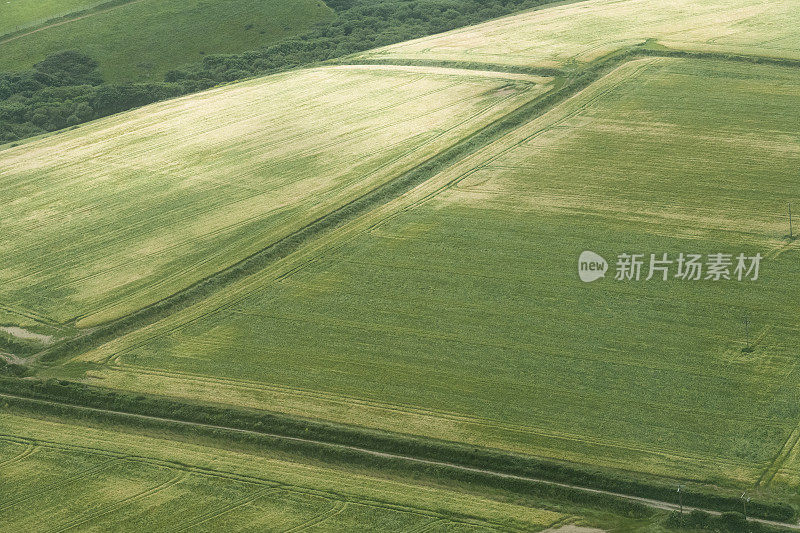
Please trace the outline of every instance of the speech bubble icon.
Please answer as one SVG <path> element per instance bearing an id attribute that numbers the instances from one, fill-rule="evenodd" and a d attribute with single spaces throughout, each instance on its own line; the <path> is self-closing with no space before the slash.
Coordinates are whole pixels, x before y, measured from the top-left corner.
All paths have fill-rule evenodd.
<path id="1" fill-rule="evenodd" d="M 604 277 L 606 272 L 608 269 L 608 264 L 603 257 L 591 251 L 585 251 L 580 254 L 578 262 L 578 271 L 580 279 L 584 282 L 591 282 Z"/>

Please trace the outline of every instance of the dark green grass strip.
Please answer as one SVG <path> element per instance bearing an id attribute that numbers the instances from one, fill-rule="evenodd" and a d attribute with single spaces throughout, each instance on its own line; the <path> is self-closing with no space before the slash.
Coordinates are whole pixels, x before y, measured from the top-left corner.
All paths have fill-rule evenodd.
<path id="1" fill-rule="evenodd" d="M 661 57 L 672 58 L 703 59 L 740 62 L 743 63 L 779 66 L 794 68 L 800 68 L 800 59 L 796 59 L 742 54 L 679 50 L 665 49 L 652 49 L 644 47 L 637 47 L 632 50 L 633 55 L 645 57 Z"/>
<path id="2" fill-rule="evenodd" d="M 330 64 L 345 65 L 388 65 L 434 67 L 486 71 L 524 74 L 547 77 L 561 77 L 567 75 L 566 71 L 554 68 L 512 65 L 468 61 L 448 60 L 404 59 L 379 58 L 373 59 L 368 58 L 364 59 L 350 59 L 332 60 Z"/>

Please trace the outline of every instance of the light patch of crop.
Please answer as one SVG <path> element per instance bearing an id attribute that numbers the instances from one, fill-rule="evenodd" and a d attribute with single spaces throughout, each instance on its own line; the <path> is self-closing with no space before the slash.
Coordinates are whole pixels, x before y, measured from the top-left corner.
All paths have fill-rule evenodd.
<path id="1" fill-rule="evenodd" d="M 17 309 L 30 309 L 59 322 L 77 318 L 81 327 L 113 318 L 167 296 L 242 259 L 412 167 L 547 88 L 544 84 L 509 79 L 500 73 L 478 76 L 412 70 L 318 68 L 251 81 L 157 104 L 88 124 L 76 129 L 0 153 L 1 182 L 7 205 L 0 216 L 5 238 L 0 245 L 0 299 Z"/>
<path id="2" fill-rule="evenodd" d="M 779 0 L 756 2 L 749 0 L 678 0 L 656 3 L 638 0 L 589 0 L 535 10 L 440 34 L 397 44 L 358 54 L 358 58 L 417 60 L 468 61 L 509 65 L 568 67 L 578 62 L 587 62 L 624 47 L 642 43 L 651 38 L 673 48 L 705 51 L 747 53 L 780 57 L 800 58 L 800 36 L 795 29 L 800 23 L 800 13 L 795 2 Z"/>

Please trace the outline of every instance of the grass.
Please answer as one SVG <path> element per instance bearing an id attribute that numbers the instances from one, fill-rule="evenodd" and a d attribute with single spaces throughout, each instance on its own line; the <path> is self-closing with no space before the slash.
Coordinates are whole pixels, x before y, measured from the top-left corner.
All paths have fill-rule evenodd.
<path id="1" fill-rule="evenodd" d="M 654 8 L 652 3 L 635 0 L 589 0 L 509 16 L 478 25 L 388 46 L 355 55 L 362 60 L 377 59 L 481 62 L 516 66 L 559 67 L 575 67 L 618 49 L 650 40 L 652 47 L 659 44 L 681 49 L 728 53 L 733 52 L 782 57 L 800 58 L 800 38 L 794 29 L 800 22 L 800 13 L 789 3 L 776 0 L 755 3 L 750 0 L 721 0 L 698 2 L 691 0 L 678 0 Z"/>
<path id="2" fill-rule="evenodd" d="M 631 61 L 544 116 L 517 129 L 416 189 L 303 251 L 181 313 L 112 342 L 77 359 L 98 365 L 80 376 L 107 386 L 194 398 L 224 398 L 228 402 L 528 453 L 539 456 L 749 489 L 778 491 L 797 483 L 794 443 L 798 419 L 796 302 L 785 295 L 797 292 L 797 246 L 786 241 L 785 202 L 800 199 L 796 176 L 800 153 L 793 128 L 800 105 L 800 73 L 796 69 L 711 61 L 655 58 Z M 742 252 L 766 256 L 758 282 L 600 282 L 584 286 L 575 275 L 578 254 L 588 248 L 612 260 L 617 253 Z M 750 316 L 756 351 L 744 354 L 743 316 Z M 70 373 L 68 365 L 51 373 Z"/>
<path id="3" fill-rule="evenodd" d="M 0 470 L 4 483 L 0 515 L 6 528 L 29 531 L 49 531 L 56 528 L 77 527 L 82 530 L 151 531 L 282 530 L 304 525 L 330 531 L 365 529 L 399 532 L 427 526 L 436 531 L 541 530 L 552 524 L 578 520 L 580 516 L 571 511 L 548 510 L 530 501 L 511 501 L 499 495 L 477 495 L 468 490 L 418 480 L 412 483 L 342 466 L 323 466 L 301 461 L 284 454 L 233 448 L 224 449 L 202 441 L 190 443 L 136 430 L 121 433 L 109 427 L 60 420 L 32 418 L 21 412 L 5 411 L 0 416 Z"/>
<path id="4" fill-rule="evenodd" d="M 799 68 L 694 57 L 631 60 L 551 110 L 469 154 L 466 150 L 417 188 L 362 211 L 251 275 L 209 292 L 203 300 L 56 366 L 39 368 L 39 376 L 75 379 L 112 389 L 248 407 L 516 452 L 649 479 L 655 476 L 768 500 L 800 501 L 800 388 L 798 384 L 798 241 L 787 240 L 786 203 L 800 203 Z M 0 317 L 7 323 L 57 338 L 102 324 L 152 304 L 259 251 L 423 163 L 550 88 L 569 87 L 570 77 L 540 78 L 535 74 L 569 74 L 619 48 L 646 42 L 645 49 L 753 54 L 800 59 L 796 10 L 778 1 L 673 2 L 656 10 L 648 2 L 591 0 L 531 12 L 354 56 L 359 65 L 332 66 L 277 75 L 155 105 L 0 152 L 0 183 L 8 199 L 0 221 L 8 236 L 0 246 Z M 116 530 L 153 513 L 152 492 L 169 495 L 163 511 L 187 506 L 187 520 L 229 520 L 208 527 L 232 529 L 266 517 L 280 522 L 290 488 L 255 496 L 215 477 L 224 504 L 237 510 L 221 516 L 204 492 L 208 487 L 179 463 L 260 478 L 268 492 L 280 484 L 336 495 L 323 505 L 299 495 L 291 513 L 342 530 L 374 518 L 373 529 L 422 527 L 417 518 L 370 509 L 363 491 L 388 495 L 380 501 L 431 512 L 431 501 L 453 501 L 444 493 L 352 477 L 352 473 L 256 454 L 182 447 L 98 432 L 88 435 L 112 461 L 102 473 L 120 494 L 92 485 L 73 502 L 57 491 L 42 504 L 67 510 L 92 503 L 87 515 Z M 758 282 L 598 281 L 587 286 L 576 277 L 577 258 L 592 249 L 613 263 L 619 253 L 760 253 L 764 258 Z M 81 432 L 0 416 L 10 435 L 0 449 L 66 440 L 73 451 Z M 477 521 L 503 516 L 519 527 L 541 528 L 561 518 L 463 500 L 437 512 L 449 518 L 469 507 Z M 54 509 L 23 506 L 11 519 L 22 529 Z M 56 462 L 78 461 L 82 472 L 107 466 L 83 462 L 83 452 Z"/>
<path id="5" fill-rule="evenodd" d="M 107 9 L 93 10 L 64 23 L 43 28 L 39 31 L 0 41 L 0 71 L 25 70 L 51 53 L 69 49 L 79 50 L 96 59 L 106 81 L 115 82 L 150 80 L 160 81 L 168 70 L 189 63 L 201 61 L 206 54 L 241 52 L 267 45 L 309 29 L 317 22 L 328 20 L 334 16 L 333 11 L 319 0 L 300 0 L 289 2 L 282 0 L 182 0 L 178 2 L 166 2 L 158 0 L 137 0 L 126 3 L 114 3 Z M 70 9 L 84 9 L 95 6 L 100 2 L 58 0 L 41 3 L 30 0 L 13 0 L 9 19 L 0 15 L 0 36 L 32 20 L 64 15 Z"/>
<path id="6" fill-rule="evenodd" d="M 310 69 L 246 82 L 120 114 L 62 134 L 3 151 L 0 160 L 5 172 L 0 180 L 12 206 L 0 218 L 13 239 L 5 244 L 9 260 L 2 268 L 0 298 L 11 309 L 55 324 L 76 321 L 81 328 L 109 320 L 165 297 L 249 255 L 419 163 L 545 89 L 549 79 L 491 72 L 475 74 L 456 70 L 357 66 Z"/>
<path id="7" fill-rule="evenodd" d="M 0 6 L 0 41 L 2 36 L 11 33 L 44 23 L 50 20 L 66 16 L 72 13 L 89 9 L 106 2 L 107 0 L 4 0 Z"/>

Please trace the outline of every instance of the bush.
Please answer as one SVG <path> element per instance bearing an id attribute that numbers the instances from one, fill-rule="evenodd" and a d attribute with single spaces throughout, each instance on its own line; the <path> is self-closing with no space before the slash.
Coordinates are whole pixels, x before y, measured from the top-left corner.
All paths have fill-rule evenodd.
<path id="1" fill-rule="evenodd" d="M 769 533 L 781 531 L 779 527 L 773 527 L 759 522 L 747 521 L 744 515 L 738 512 L 726 512 L 716 515 L 698 510 L 694 510 L 687 514 L 681 514 L 677 511 L 672 511 L 665 521 L 664 526 L 674 529 L 702 530 L 727 533 Z"/>
<path id="2" fill-rule="evenodd" d="M 102 77 L 98 70 L 98 63 L 86 55 L 76 51 L 65 51 L 49 55 L 42 61 L 33 65 L 36 76 L 45 86 L 55 86 L 97 85 L 102 83 Z"/>

